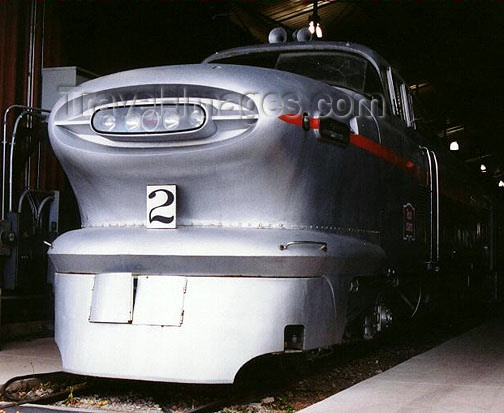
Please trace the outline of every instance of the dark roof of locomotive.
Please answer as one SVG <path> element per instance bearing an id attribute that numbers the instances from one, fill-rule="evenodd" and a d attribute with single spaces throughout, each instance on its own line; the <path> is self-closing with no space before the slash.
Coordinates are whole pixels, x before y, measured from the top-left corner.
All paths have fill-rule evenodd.
<path id="1" fill-rule="evenodd" d="M 265 44 L 241 47 L 231 49 L 217 52 L 206 58 L 202 63 L 209 63 L 217 60 L 250 54 L 265 52 L 280 52 L 284 51 L 288 52 L 297 51 L 343 51 L 348 53 L 352 53 L 360 55 L 374 64 L 377 68 L 390 66 L 389 63 L 373 50 L 365 46 L 359 44 L 347 42 L 328 42 L 324 41 L 298 42 L 281 43 Z"/>
<path id="2" fill-rule="evenodd" d="M 337 50 L 360 55 L 370 61 L 378 67 L 390 66 L 386 60 L 373 50 L 365 46 L 356 43 L 342 42 L 328 42 L 315 41 L 311 42 L 300 42 L 278 43 L 239 47 L 214 53 L 206 58 L 202 63 L 210 63 L 216 60 L 256 53 L 266 52 L 283 52 L 323 50 L 325 51 L 332 50 L 337 51 Z"/>

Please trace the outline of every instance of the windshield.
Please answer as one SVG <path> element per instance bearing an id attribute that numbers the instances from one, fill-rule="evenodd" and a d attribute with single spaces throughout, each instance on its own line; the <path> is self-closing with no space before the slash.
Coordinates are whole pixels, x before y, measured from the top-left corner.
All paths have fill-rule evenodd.
<path id="1" fill-rule="evenodd" d="M 245 55 L 241 55 L 213 61 L 224 63 L 242 65 L 271 68 L 301 75 L 328 83 L 329 85 L 342 87 L 366 94 L 381 93 L 381 84 L 375 70 L 367 60 L 359 56 L 342 52 L 258 52 Z"/>

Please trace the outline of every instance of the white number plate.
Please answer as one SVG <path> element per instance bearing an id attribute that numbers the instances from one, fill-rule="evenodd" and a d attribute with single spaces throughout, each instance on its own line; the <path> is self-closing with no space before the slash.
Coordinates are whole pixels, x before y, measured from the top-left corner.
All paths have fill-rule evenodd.
<path id="1" fill-rule="evenodd" d="M 176 185 L 148 185 L 146 195 L 146 228 L 176 228 Z"/>

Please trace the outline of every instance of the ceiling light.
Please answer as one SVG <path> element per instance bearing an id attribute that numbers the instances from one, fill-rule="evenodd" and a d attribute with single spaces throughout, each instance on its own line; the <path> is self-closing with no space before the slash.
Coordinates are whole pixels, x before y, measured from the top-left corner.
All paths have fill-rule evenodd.
<path id="1" fill-rule="evenodd" d="M 313 12 L 311 16 L 309 18 L 309 24 L 308 28 L 311 34 L 316 36 L 318 38 L 322 38 L 323 32 L 322 33 L 322 28 L 320 25 L 320 18 L 318 14 L 318 0 L 314 0 L 313 5 Z"/>
<path id="2" fill-rule="evenodd" d="M 317 22 L 315 23 L 312 19 L 309 24 L 308 29 L 313 36 L 313 34 L 318 38 L 322 38 L 323 34 L 321 25 Z"/>
<path id="3" fill-rule="evenodd" d="M 310 20 L 308 28 L 311 34 L 314 34 L 315 32 L 315 24 L 313 20 Z"/>
<path id="4" fill-rule="evenodd" d="M 451 142 L 449 147 L 450 151 L 458 151 L 459 149 L 459 145 L 457 141 L 452 141 L 454 142 Z"/>

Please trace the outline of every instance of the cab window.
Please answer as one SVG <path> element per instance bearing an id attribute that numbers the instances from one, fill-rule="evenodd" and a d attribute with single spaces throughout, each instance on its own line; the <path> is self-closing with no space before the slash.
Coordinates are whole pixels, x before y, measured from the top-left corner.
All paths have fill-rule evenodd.
<path id="1" fill-rule="evenodd" d="M 393 114 L 398 117 L 409 127 L 416 128 L 410 90 L 407 84 L 394 73 L 389 66 L 386 73 L 387 83 Z"/>

